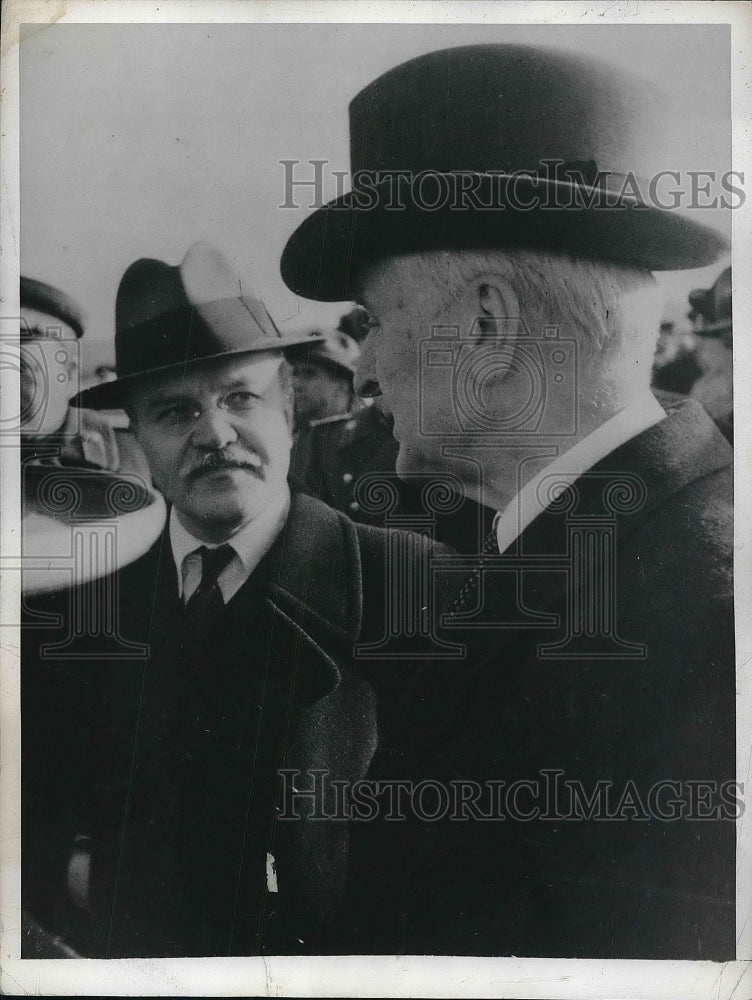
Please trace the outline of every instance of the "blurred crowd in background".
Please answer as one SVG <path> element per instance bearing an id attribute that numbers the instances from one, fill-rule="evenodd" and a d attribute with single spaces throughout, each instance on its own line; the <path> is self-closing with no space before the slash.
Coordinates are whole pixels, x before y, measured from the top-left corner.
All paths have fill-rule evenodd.
<path id="1" fill-rule="evenodd" d="M 702 404 L 728 440 L 733 444 L 733 364 L 731 267 L 726 267 L 709 289 L 697 289 L 690 294 L 686 323 L 680 325 L 666 322 L 661 324 L 659 341 L 654 363 L 653 384 L 656 389 L 689 396 Z"/>

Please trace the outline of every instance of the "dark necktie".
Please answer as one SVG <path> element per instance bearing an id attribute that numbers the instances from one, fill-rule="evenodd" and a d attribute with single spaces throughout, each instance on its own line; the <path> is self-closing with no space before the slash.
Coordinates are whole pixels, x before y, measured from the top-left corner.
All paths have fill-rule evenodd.
<path id="1" fill-rule="evenodd" d="M 480 580 L 480 570 L 472 573 L 463 583 L 451 609 L 452 614 L 463 613 L 469 609 L 477 591 Z M 494 525 L 485 538 L 482 549 L 482 555 L 499 555 L 497 531 Z"/>
<path id="2" fill-rule="evenodd" d="M 202 562 L 202 573 L 199 585 L 186 604 L 183 615 L 183 626 L 179 639 L 179 652 L 180 668 L 174 680 L 170 702 L 173 707 L 175 731 L 184 730 L 188 745 L 215 729 L 216 721 L 213 717 L 219 692 L 223 690 L 226 680 L 218 626 L 222 618 L 224 602 L 217 580 L 222 571 L 233 557 L 234 551 L 230 545 L 223 545 L 215 549 L 203 547 L 197 550 Z"/>
<path id="3" fill-rule="evenodd" d="M 222 594 L 218 584 L 218 578 L 234 556 L 234 550 L 228 543 L 212 549 L 203 546 L 197 550 L 202 562 L 202 573 L 199 585 L 186 603 L 185 614 L 187 628 L 190 634 L 198 638 L 206 638 L 219 617 L 224 606 Z"/>
<path id="4" fill-rule="evenodd" d="M 224 603 L 217 579 L 235 554 L 229 544 L 214 548 L 200 547 L 201 581 L 185 605 L 175 661 L 168 664 L 158 697 L 151 696 L 159 726 L 155 738 L 145 746 L 140 828 L 146 831 L 135 845 L 133 912 L 138 915 L 133 929 L 144 937 L 140 947 L 154 947 L 153 941 L 159 941 L 164 954 L 203 954 L 202 920 L 215 916 L 209 904 L 217 867 L 228 852 L 222 833 L 222 817 L 217 815 L 216 796 L 222 803 L 223 781 L 235 773 L 227 746 L 229 728 L 225 715 L 238 699 L 227 673 L 227 663 L 220 634 Z M 155 879 L 161 888 L 154 892 Z"/>

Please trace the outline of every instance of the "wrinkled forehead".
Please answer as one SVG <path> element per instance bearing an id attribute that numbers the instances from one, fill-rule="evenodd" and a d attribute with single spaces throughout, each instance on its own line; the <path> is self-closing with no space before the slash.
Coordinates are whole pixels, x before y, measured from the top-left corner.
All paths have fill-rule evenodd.
<path id="1" fill-rule="evenodd" d="M 198 399 L 220 394 L 235 388 L 242 388 L 259 395 L 268 391 L 278 377 L 284 358 L 280 352 L 264 352 L 203 362 L 141 379 L 130 390 L 131 402 L 138 403 L 160 397 L 171 397 L 182 396 Z"/>

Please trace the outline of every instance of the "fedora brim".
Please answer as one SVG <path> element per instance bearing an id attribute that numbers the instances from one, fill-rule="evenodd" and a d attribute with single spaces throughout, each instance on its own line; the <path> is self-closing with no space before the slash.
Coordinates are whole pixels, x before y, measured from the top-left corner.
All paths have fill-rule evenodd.
<path id="1" fill-rule="evenodd" d="M 119 409 L 124 405 L 129 391 L 140 383 L 159 375 L 173 375 L 185 370 L 189 370 L 206 363 L 220 360 L 224 358 L 260 353 L 277 352 L 296 354 L 296 350 L 324 340 L 321 336 L 302 336 L 270 338 L 265 342 L 258 342 L 249 347 L 223 351 L 214 354 L 153 368 L 93 386 L 76 394 L 70 401 L 71 406 L 95 409 Z"/>
<path id="2" fill-rule="evenodd" d="M 579 184 L 520 175 L 474 174 L 475 186 L 458 206 L 455 195 L 432 207 L 417 203 L 408 178 L 388 179 L 367 188 L 374 207 L 358 205 L 358 192 L 350 192 L 311 214 L 288 239 L 281 260 L 281 275 L 289 288 L 302 297 L 322 301 L 352 301 L 356 279 L 364 268 L 390 255 L 437 249 L 478 249 L 512 246 L 548 250 L 662 271 L 698 268 L 714 263 L 730 248 L 722 234 L 675 211 L 666 210 L 626 194 L 615 203 L 598 204 L 598 191 Z M 433 176 L 455 185 L 458 174 L 437 174 Z"/>
<path id="3" fill-rule="evenodd" d="M 54 465 L 37 464 L 32 461 L 23 463 L 22 474 L 25 507 L 40 514 L 70 523 L 77 520 L 110 519 L 141 510 L 153 504 L 156 494 L 138 474 L 86 466 Z"/>

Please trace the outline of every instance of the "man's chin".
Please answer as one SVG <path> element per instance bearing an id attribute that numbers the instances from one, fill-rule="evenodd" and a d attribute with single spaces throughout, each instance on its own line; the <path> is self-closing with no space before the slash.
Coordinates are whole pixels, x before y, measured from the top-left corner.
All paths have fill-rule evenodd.
<path id="1" fill-rule="evenodd" d="M 203 475 L 194 481 L 189 492 L 186 496 L 187 506 L 195 517 L 227 522 L 245 518 L 249 511 L 263 511 L 273 500 L 272 490 L 264 480 L 250 470 L 224 470 L 220 473 Z"/>
<path id="2" fill-rule="evenodd" d="M 199 504 L 192 507 L 190 511 L 186 511 L 181 519 L 187 528 L 199 537 L 204 536 L 214 541 L 229 537 L 262 514 L 270 506 L 270 497 L 259 497 L 252 503 L 225 503 L 217 502 L 211 505 Z"/>

